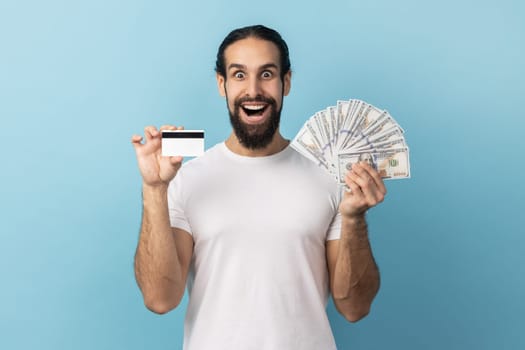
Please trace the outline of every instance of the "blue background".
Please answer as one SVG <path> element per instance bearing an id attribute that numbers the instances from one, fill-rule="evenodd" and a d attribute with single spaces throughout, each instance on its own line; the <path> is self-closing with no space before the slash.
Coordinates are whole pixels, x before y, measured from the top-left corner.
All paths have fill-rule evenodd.
<path id="1" fill-rule="evenodd" d="M 369 316 L 355 325 L 346 322 L 329 304 L 329 312 L 339 349 L 524 349 L 525 240 L 522 222 L 524 205 L 524 151 L 525 7 L 521 1 L 418 1 L 414 0 L 324 1 L 315 3 L 220 1 L 51 1 L 1 0 L 0 5 L 0 111 L 2 138 L 0 185 L 1 242 L 0 247 L 0 349 L 180 349 L 184 306 L 162 317 L 146 311 L 134 280 L 132 265 L 140 221 L 140 179 L 129 137 L 147 125 L 176 124 L 207 130 L 207 147 L 226 138 L 230 129 L 224 101 L 217 93 L 213 68 L 217 45 L 232 28 L 260 22 L 278 29 L 290 45 L 293 72 L 292 91 L 284 104 L 282 133 L 291 139 L 309 116 L 341 99 L 359 98 L 388 110 L 404 128 L 411 151 L 412 179 L 388 182 L 388 199 L 369 214 L 371 240 L 382 275 L 382 286 Z"/>

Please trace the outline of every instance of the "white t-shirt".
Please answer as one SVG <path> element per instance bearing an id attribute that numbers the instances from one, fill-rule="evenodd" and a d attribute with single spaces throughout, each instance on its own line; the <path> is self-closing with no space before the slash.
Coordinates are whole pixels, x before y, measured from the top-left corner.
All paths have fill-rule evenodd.
<path id="1" fill-rule="evenodd" d="M 329 294 L 329 280 L 325 250 L 326 240 L 339 239 L 341 223 L 338 207 L 341 195 L 338 184 L 327 174 L 289 146 L 279 153 L 264 157 L 246 157 L 233 153 L 222 143 L 208 150 L 205 154 L 184 164 L 170 185 L 168 196 L 171 226 L 185 230 L 193 236 L 194 248 L 188 280 L 189 303 L 185 320 L 184 350 L 330 350 L 336 348 L 326 312 L 326 306 Z"/>

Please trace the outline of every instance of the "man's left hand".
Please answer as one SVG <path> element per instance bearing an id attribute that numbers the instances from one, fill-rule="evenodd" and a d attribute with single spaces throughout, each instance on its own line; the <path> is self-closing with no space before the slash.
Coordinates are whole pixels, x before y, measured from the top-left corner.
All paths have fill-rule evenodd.
<path id="1" fill-rule="evenodd" d="M 352 165 L 351 169 L 347 174 L 345 178 L 345 182 L 351 191 L 346 191 L 340 205 L 339 209 L 344 218 L 356 218 L 364 215 L 368 209 L 383 201 L 387 191 L 385 186 L 378 172 L 365 162 L 361 162 Z"/>

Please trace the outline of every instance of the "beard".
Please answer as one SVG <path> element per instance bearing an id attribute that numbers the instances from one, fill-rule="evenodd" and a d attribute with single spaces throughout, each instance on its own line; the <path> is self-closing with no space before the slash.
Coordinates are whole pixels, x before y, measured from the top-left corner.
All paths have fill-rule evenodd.
<path id="1" fill-rule="evenodd" d="M 265 148 L 272 140 L 279 126 L 282 107 L 278 110 L 275 99 L 258 95 L 254 98 L 245 97 L 239 98 L 234 101 L 234 107 L 233 111 L 228 108 L 231 124 L 235 134 L 241 145 L 249 149 L 254 150 Z M 262 102 L 267 104 L 266 108 L 270 108 L 270 113 L 269 117 L 264 123 L 257 125 L 252 125 L 244 123 L 240 118 L 241 106 L 243 102 Z"/>

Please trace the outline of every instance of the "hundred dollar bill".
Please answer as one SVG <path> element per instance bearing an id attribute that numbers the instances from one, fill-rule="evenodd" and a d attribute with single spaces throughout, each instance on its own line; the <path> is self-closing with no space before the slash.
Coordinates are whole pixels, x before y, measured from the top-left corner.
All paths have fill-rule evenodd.
<path id="1" fill-rule="evenodd" d="M 337 107 L 333 106 L 331 106 L 326 109 L 326 110 L 328 117 L 330 128 L 331 138 L 330 142 L 334 147 L 337 143 L 337 139 L 339 127 L 338 124 Z"/>
<path id="2" fill-rule="evenodd" d="M 331 122 L 329 114 L 327 111 L 324 110 L 317 113 L 319 124 L 319 126 L 322 130 L 324 137 L 325 144 L 322 148 L 327 150 L 324 152 L 328 154 L 324 155 L 328 158 L 332 158 L 333 154 L 334 154 L 331 141 L 332 139 L 332 129 L 330 124 Z"/>
<path id="3" fill-rule="evenodd" d="M 367 108 L 368 104 L 362 101 L 356 100 L 356 102 L 349 114 L 346 122 L 345 123 L 343 128 L 339 131 L 340 135 L 338 144 L 336 148 L 339 149 L 347 149 L 350 144 L 353 143 L 354 138 L 352 134 L 356 124 L 361 120 L 361 116 Z"/>
<path id="4" fill-rule="evenodd" d="M 383 150 L 386 148 L 400 148 L 400 146 L 394 146 L 401 144 L 406 145 L 404 137 L 403 132 L 400 128 L 396 126 L 397 127 L 390 129 L 387 133 L 382 133 L 366 136 L 357 142 L 353 145 L 352 149 L 357 152 L 363 150 L 369 149 L 378 150 Z M 347 153 L 349 152 L 343 151 L 338 152 L 341 153 Z"/>
<path id="5" fill-rule="evenodd" d="M 322 166 L 328 170 L 328 166 L 326 160 L 323 155 L 319 141 L 316 136 L 315 131 L 308 127 L 302 129 L 292 141 L 291 146 L 299 152 L 309 158 L 313 161 Z"/>
<path id="6" fill-rule="evenodd" d="M 317 131 L 321 145 L 321 149 L 324 151 L 328 146 L 328 137 L 326 134 L 327 130 L 324 127 L 323 122 L 324 118 L 321 113 L 324 111 L 320 111 L 316 113 L 315 113 L 313 117 L 311 119 L 311 124 L 316 131 Z"/>
<path id="7" fill-rule="evenodd" d="M 390 115 L 389 113 L 385 111 L 380 116 L 358 135 L 354 134 L 352 140 L 344 149 L 353 149 L 358 142 L 362 142 L 364 138 L 367 139 L 371 136 L 384 134 L 389 132 L 395 129 L 401 130 L 401 132 L 405 132 Z"/>
<path id="8" fill-rule="evenodd" d="M 410 178 L 409 151 L 407 147 L 378 152 L 365 152 L 342 153 L 338 155 L 339 182 L 344 184 L 344 179 L 347 173 L 351 168 L 353 164 L 363 161 L 368 162 L 373 168 L 377 170 L 380 176 L 384 179 Z"/>
<path id="9" fill-rule="evenodd" d="M 338 120 L 337 121 L 337 131 L 341 130 L 343 127 L 345 119 L 346 120 L 351 104 L 353 100 L 347 101 L 346 101 L 341 100 L 337 101 L 337 106 L 336 115 Z"/>
<path id="10" fill-rule="evenodd" d="M 338 182 L 342 183 L 348 169 L 354 163 L 361 160 L 368 160 L 380 173 L 384 179 L 410 177 L 409 153 L 403 130 L 388 112 L 358 99 L 353 99 L 346 101 L 337 101 L 337 106 L 331 106 L 314 114 L 303 126 L 290 145 L 332 175 Z"/>
<path id="11" fill-rule="evenodd" d="M 388 151 L 388 150 L 406 146 L 405 138 L 401 137 L 402 138 L 394 138 L 379 142 L 371 143 L 359 147 L 355 147 L 352 152 L 362 152 L 366 151 L 371 152 L 369 151 L 377 152 Z"/>
<path id="12" fill-rule="evenodd" d="M 372 125 L 382 118 L 387 112 L 379 109 L 369 104 L 368 104 L 357 122 L 354 126 L 353 130 L 351 130 L 350 134 L 353 139 L 359 139 L 363 137 L 363 131 L 368 129 Z"/>

